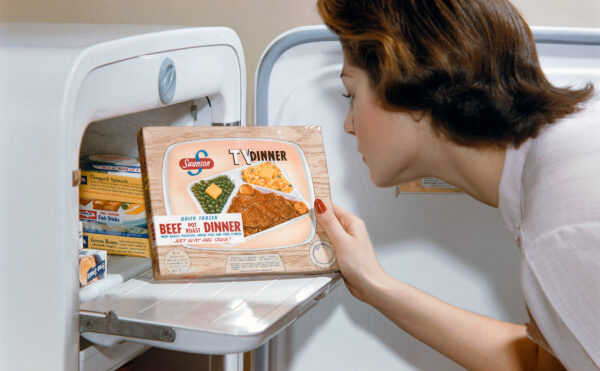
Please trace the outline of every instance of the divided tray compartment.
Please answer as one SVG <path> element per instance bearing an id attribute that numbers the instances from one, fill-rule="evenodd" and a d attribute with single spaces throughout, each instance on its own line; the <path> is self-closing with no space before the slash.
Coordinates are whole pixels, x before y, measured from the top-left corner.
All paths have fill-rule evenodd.
<path id="1" fill-rule="evenodd" d="M 275 162 L 267 161 L 260 161 L 246 166 L 230 170 L 217 174 L 213 174 L 204 178 L 196 179 L 189 183 L 187 189 L 190 197 L 198 209 L 199 214 L 208 214 L 204 209 L 199 200 L 194 193 L 192 189 L 195 185 L 205 180 L 210 186 L 210 181 L 222 176 L 226 176 L 230 179 L 234 186 L 219 214 L 227 213 L 232 201 L 243 185 L 247 185 L 262 193 L 273 193 L 289 200 L 303 202 L 309 211 L 302 215 L 296 217 L 267 229 L 245 237 L 246 240 L 260 236 L 276 229 L 282 228 L 306 217 L 310 216 L 310 204 L 289 180 L 290 179 L 282 168 Z M 278 168 L 282 175 L 292 186 L 293 190 L 289 193 L 258 185 L 244 181 L 242 177 L 242 172 L 249 168 L 258 166 L 270 162 Z M 303 243 L 310 241 L 314 236 L 314 227 L 311 232 Z M 312 185 L 309 183 L 310 193 L 313 194 Z M 193 245 L 185 245 L 186 247 L 195 248 L 199 248 Z M 227 247 L 231 247 L 235 245 L 224 245 Z"/>

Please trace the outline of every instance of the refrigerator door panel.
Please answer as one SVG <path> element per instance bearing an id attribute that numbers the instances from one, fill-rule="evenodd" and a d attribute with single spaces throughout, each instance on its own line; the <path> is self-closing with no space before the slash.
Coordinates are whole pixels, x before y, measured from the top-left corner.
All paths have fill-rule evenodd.
<path id="1" fill-rule="evenodd" d="M 394 189 L 379 189 L 371 183 L 368 169 L 357 152 L 355 138 L 343 132 L 343 122 L 348 109 L 348 101 L 341 96 L 346 93 L 340 79 L 343 57 L 337 38 L 321 25 L 293 29 L 275 40 L 264 53 L 256 74 L 256 125 L 321 125 L 323 132 L 333 201 L 362 218 L 366 223 L 379 260 L 389 274 L 457 306 L 502 320 L 523 324 L 527 319 L 519 278 L 520 255 L 516 244 L 509 235 L 497 210 L 482 204 L 463 194 L 400 194 L 397 198 Z M 320 305 L 278 336 L 272 342 L 272 370 L 337 369 L 356 370 L 371 369 L 461 369 L 450 361 L 407 335 L 374 310 L 352 298 L 345 288 L 341 287 L 322 300 Z M 561 29 L 535 29 L 543 66 L 557 84 L 580 84 L 591 79 L 599 83 L 599 37 L 596 31 L 572 31 Z"/>
<path id="2" fill-rule="evenodd" d="M 589 82 L 593 83 L 596 88 L 596 93 L 592 99 L 596 100 L 600 99 L 598 92 L 600 85 L 600 29 L 588 29 L 541 27 L 534 27 L 534 33 L 541 65 L 550 81 L 559 86 L 567 86 L 582 87 Z"/>

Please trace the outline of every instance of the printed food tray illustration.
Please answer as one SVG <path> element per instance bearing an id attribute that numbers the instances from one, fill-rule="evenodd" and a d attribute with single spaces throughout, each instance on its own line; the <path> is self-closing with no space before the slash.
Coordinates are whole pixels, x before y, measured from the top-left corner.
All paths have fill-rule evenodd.
<path id="1" fill-rule="evenodd" d="M 232 213 L 241 213 L 244 227 L 244 237 L 248 239 L 256 237 L 274 228 L 281 228 L 309 215 L 308 201 L 298 192 L 290 182 L 284 171 L 275 163 L 268 161 L 263 161 L 246 167 L 225 172 L 216 176 L 191 182 L 188 188 L 191 198 L 196 204 L 201 213 L 209 214 Z M 311 239 L 314 234 L 314 228 L 307 237 L 307 241 Z"/>
<path id="2" fill-rule="evenodd" d="M 316 220 L 309 210 L 315 198 L 311 174 L 302 149 L 293 143 L 280 140 L 266 140 L 259 138 L 240 138 L 231 140 L 221 139 L 200 140 L 178 143 L 169 147 L 165 154 L 163 168 L 163 190 L 167 215 L 195 214 L 206 215 L 241 214 L 245 243 L 220 243 L 218 248 L 210 244 L 182 243 L 184 247 L 202 249 L 261 250 L 280 249 L 308 243 L 314 236 Z M 186 179 L 186 198 L 181 198 L 180 183 Z M 201 167 L 182 174 L 182 168 Z M 282 229 L 286 230 L 278 236 L 273 233 Z M 183 153 L 190 157 L 182 159 Z"/>

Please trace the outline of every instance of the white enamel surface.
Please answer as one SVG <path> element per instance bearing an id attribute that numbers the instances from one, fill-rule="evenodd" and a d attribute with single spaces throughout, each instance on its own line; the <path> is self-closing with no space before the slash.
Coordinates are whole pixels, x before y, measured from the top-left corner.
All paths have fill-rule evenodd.
<path id="1" fill-rule="evenodd" d="M 151 262 L 149 258 L 133 257 L 107 254 L 107 272 L 104 279 L 95 282 L 79 289 L 79 302 L 82 303 L 93 299 L 104 294 L 107 291 L 151 269 Z"/>
<path id="2" fill-rule="evenodd" d="M 8 305 L 0 305 L 0 330 L 4 335 L 0 343 L 1 369 L 38 369 L 75 370 L 78 364 L 78 211 L 78 188 L 72 185 L 73 171 L 78 168 L 82 137 L 89 122 L 163 107 L 159 100 L 157 87 L 159 62 L 166 56 L 175 62 L 179 74 L 174 103 L 202 99 L 207 95 L 212 98 L 212 121 L 245 123 L 245 68 L 242 48 L 238 37 L 232 30 L 224 28 L 188 28 L 106 25 L 8 23 L 0 25 L 0 121 L 5 129 L 0 137 L 0 146 L 4 160 L 0 162 L 0 279 L 0 295 Z M 96 142 L 99 150 L 114 147 L 121 122 L 114 125 L 115 131 Z M 116 147 L 130 146 L 122 154 L 131 154 L 136 138 L 130 138 Z M 162 124 L 177 124 L 180 118 L 170 114 Z M 32 216 L 38 220 L 32 224 Z"/>
<path id="3" fill-rule="evenodd" d="M 301 315 L 320 293 L 328 290 L 334 276 L 324 276 L 254 281 L 182 282 L 154 281 L 149 272 L 108 291 L 103 295 L 82 304 L 80 309 L 95 312 L 115 311 L 120 319 L 172 327 L 176 329 L 176 339 L 174 343 L 163 343 L 150 341 L 130 340 L 164 348 L 197 353 L 218 354 L 233 353 L 255 349 Z M 123 338 L 89 333 L 83 333 L 84 337 L 93 342 L 108 346 Z"/>
<path id="4" fill-rule="evenodd" d="M 159 108 L 118 117 L 93 122 L 86 128 L 81 145 L 81 155 L 87 154 L 108 153 L 137 158 L 139 156 L 136 137 L 138 130 L 144 126 L 162 126 L 166 125 L 173 126 L 200 126 L 209 125 L 212 121 L 212 113 L 206 99 L 188 101 Z M 190 114 L 195 107 L 198 114 L 195 118 Z"/>
<path id="5" fill-rule="evenodd" d="M 371 184 L 368 171 L 356 149 L 356 139 L 344 133 L 342 127 L 349 103 L 342 96 L 345 91 L 340 80 L 342 57 L 339 46 L 334 42 L 322 42 L 294 47 L 283 54 L 273 69 L 269 91 L 269 125 L 322 125 L 333 201 L 364 219 L 379 258 L 386 271 L 397 278 L 460 307 L 503 320 L 524 323 L 527 318 L 519 280 L 519 250 L 510 237 L 497 210 L 479 203 L 462 194 L 431 195 L 423 194 L 404 194 L 395 198 L 395 189 L 379 189 Z M 440 369 L 455 370 L 461 369 L 439 354 L 405 334 L 373 309 L 354 299 L 343 287 L 328 295 L 318 306 L 272 341 L 272 370 L 338 369 L 351 370 L 380 369 L 426 370 Z M 600 87 L 599 46 L 544 45 L 539 47 L 543 66 L 551 73 L 550 79 L 560 84 L 574 83 L 593 78 Z"/>

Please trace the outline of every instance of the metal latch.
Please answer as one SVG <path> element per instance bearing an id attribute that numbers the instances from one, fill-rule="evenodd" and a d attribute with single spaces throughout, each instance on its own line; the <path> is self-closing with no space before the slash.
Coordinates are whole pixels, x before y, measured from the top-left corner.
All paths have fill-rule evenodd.
<path id="1" fill-rule="evenodd" d="M 235 122 L 221 123 L 214 123 L 216 122 L 211 123 L 211 126 L 240 126 L 240 121 L 233 121 Z"/>
<path id="2" fill-rule="evenodd" d="M 119 319 L 112 310 L 107 313 L 89 312 L 81 311 L 79 319 L 80 333 L 87 332 L 92 332 L 143 339 L 170 342 L 174 342 L 175 338 L 175 330 L 170 327 L 157 325 L 153 325 L 124 320 Z M 97 317 L 98 313 L 104 315 L 103 317 Z"/>

